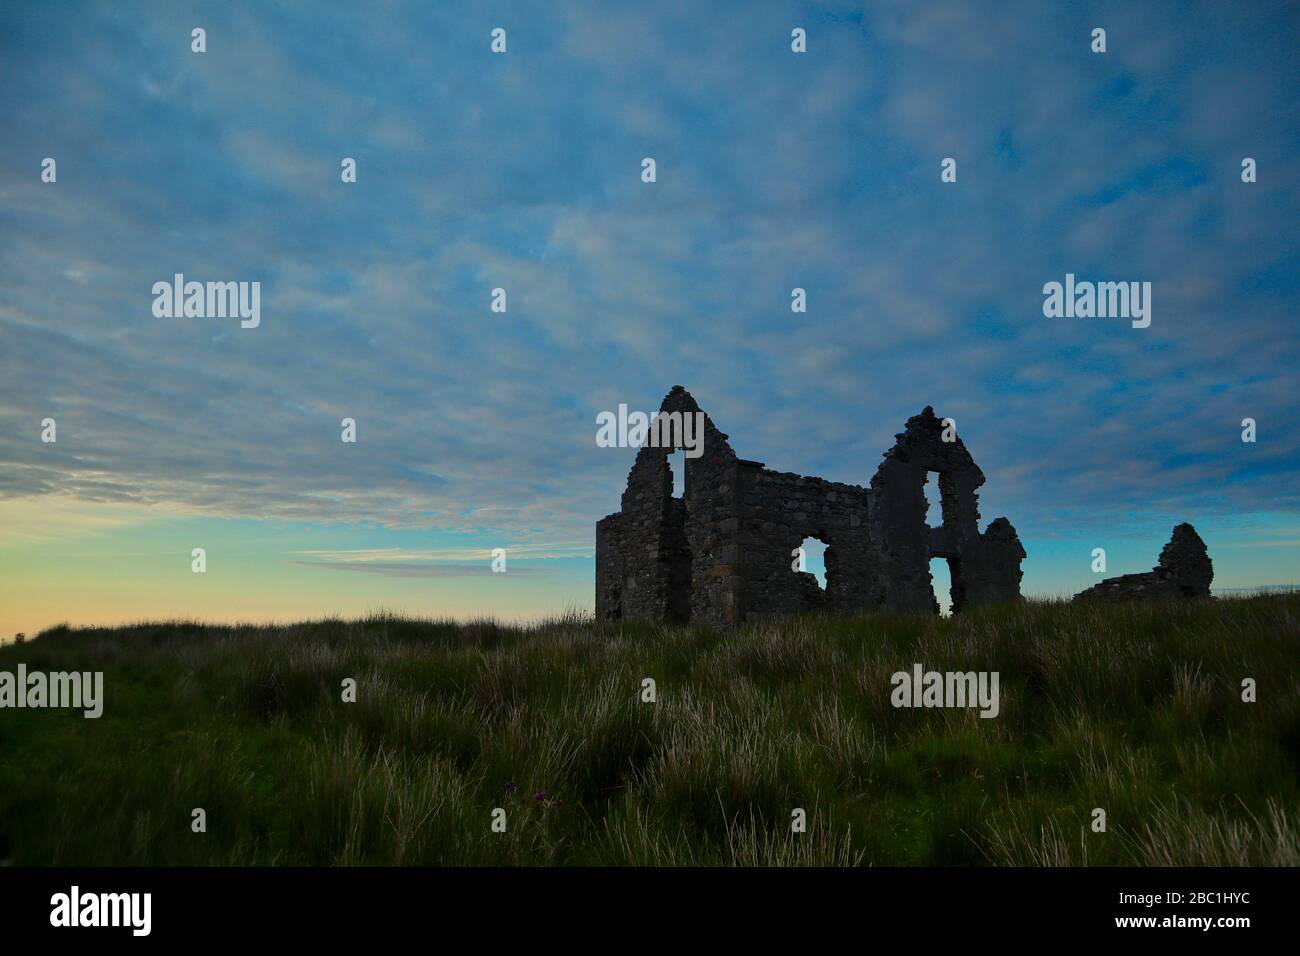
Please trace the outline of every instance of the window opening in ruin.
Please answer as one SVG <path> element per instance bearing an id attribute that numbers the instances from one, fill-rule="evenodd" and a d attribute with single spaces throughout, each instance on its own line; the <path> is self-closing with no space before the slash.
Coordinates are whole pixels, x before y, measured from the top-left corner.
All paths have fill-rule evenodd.
<path id="1" fill-rule="evenodd" d="M 926 525 L 932 528 L 941 527 L 944 523 L 942 508 L 942 501 L 939 483 L 939 474 L 935 472 L 927 472 L 924 487 L 928 508 L 926 515 Z"/>
<path id="2" fill-rule="evenodd" d="M 827 586 L 825 556 L 827 545 L 819 539 L 814 537 L 805 538 L 799 547 L 803 549 L 804 561 L 803 570 L 814 575 L 820 589 L 825 590 Z"/>
<path id="3" fill-rule="evenodd" d="M 684 450 L 678 449 L 669 454 L 668 461 L 672 479 L 672 498 L 684 498 L 686 475 L 686 460 Z"/>
<path id="4" fill-rule="evenodd" d="M 952 615 L 951 574 L 948 559 L 935 557 L 930 560 L 930 569 L 933 591 L 941 616 L 947 617 Z"/>

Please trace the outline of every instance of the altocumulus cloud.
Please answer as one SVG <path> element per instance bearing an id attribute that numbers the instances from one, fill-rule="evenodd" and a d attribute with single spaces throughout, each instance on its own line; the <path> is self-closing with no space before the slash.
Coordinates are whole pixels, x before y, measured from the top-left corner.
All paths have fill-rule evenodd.
<path id="1" fill-rule="evenodd" d="M 983 512 L 1011 514 L 1024 534 L 1076 527 L 1082 515 L 1297 509 L 1297 436 L 1292 426 L 1297 310 L 1297 10 L 1293 4 L 1096 4 L 1087 14 L 1051 4 L 715 5 L 499 5 L 490 19 L 468 8 L 396 3 L 386 15 L 314 6 L 6 6 L 0 15 L 9 89 L 1 126 L 0 495 L 171 505 L 209 514 L 475 530 L 523 542 L 589 540 L 593 520 L 614 508 L 631 456 L 594 447 L 594 414 L 622 402 L 648 408 L 675 382 L 688 386 L 740 450 L 782 468 L 864 484 L 901 423 L 927 403 L 955 419 L 989 477 Z M 1040 287 L 1066 273 L 1153 282 L 1152 328 L 1043 320 Z M 151 317 L 149 288 L 171 274 L 262 282 L 262 326 Z M 454 562 L 300 557 L 320 567 L 381 574 L 459 574 Z M 1237 423 L 1248 414 L 1260 421 L 1261 441 L 1243 454 Z M 497 24 L 510 29 L 510 54 L 491 58 L 486 37 Z M 1260 183 L 1244 187 L 1236 171 L 1242 155 L 1259 160 Z M 56 447 L 32 441 L 46 414 L 60 422 Z M 1088 53 L 1091 26 L 1108 27 L 1110 53 Z M 58 185 L 41 185 L 36 162 L 57 157 Z M 190 54 L 189 29 L 202 21 L 210 52 Z M 809 54 L 789 53 L 793 25 L 809 29 Z M 357 157 L 358 183 L 338 183 L 340 157 Z M 958 158 L 958 184 L 939 184 L 939 160 Z M 357 419 L 358 445 L 340 445 L 340 418 Z M 659 183 L 639 182 L 641 157 L 658 159 Z M 792 287 L 808 288 L 809 313 L 789 312 Z M 507 288 L 509 312 L 489 312 L 489 291 Z"/>

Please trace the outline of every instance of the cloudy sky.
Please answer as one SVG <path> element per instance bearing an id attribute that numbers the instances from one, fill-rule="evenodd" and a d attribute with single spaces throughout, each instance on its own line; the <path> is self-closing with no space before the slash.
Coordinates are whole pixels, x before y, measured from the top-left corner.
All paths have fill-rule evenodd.
<path id="1" fill-rule="evenodd" d="M 0 637 L 53 625 L 153 618 L 286 619 L 387 608 L 422 614 L 519 618 L 592 605 L 594 521 L 616 508 L 634 451 L 595 446 L 595 415 L 607 409 L 654 409 L 672 384 L 687 386 L 742 455 L 776 468 L 865 485 L 904 421 L 927 404 L 954 420 L 985 475 L 983 519 L 1008 515 L 1026 543 L 1025 592 L 1064 595 L 1092 584 L 1091 549 L 1106 547 L 1110 574 L 1149 570 L 1175 522 L 1190 519 L 1209 543 L 1219 588 L 1300 583 L 1300 441 L 1297 437 L 1300 10 L 1295 4 L 746 3 L 371 4 L 9 3 L 0 8 Z M 173 277 L 261 282 L 261 326 L 242 330 L 237 319 L 155 317 L 151 287 Z M 1043 317 L 1043 283 L 1079 279 L 1152 282 L 1152 322 Z M 486 573 L 493 547 L 507 548 L 507 575 Z M 340 442 L 341 418 L 357 420 L 357 444 Z M 341 158 L 357 159 L 357 183 L 340 182 Z M 791 288 L 807 289 L 808 312 L 791 313 Z M 206 548 L 208 573 L 191 574 L 192 548 Z M 957 183 L 939 181 L 944 157 L 957 159 Z M 1105 27 L 1107 52 L 1090 52 L 1092 28 Z M 807 54 L 791 52 L 793 28 L 807 30 Z M 507 289 L 507 313 L 489 310 L 495 287 Z M 490 52 L 494 27 L 506 29 L 507 53 Z M 1258 182 L 1242 183 L 1242 158 L 1257 161 Z M 43 158 L 57 160 L 57 183 L 41 182 Z M 656 159 L 657 182 L 641 182 L 642 158 Z M 192 28 L 206 29 L 206 53 L 191 52 Z M 57 442 L 40 441 L 44 418 L 56 419 Z M 1245 417 L 1257 421 L 1258 441 L 1240 440 Z"/>

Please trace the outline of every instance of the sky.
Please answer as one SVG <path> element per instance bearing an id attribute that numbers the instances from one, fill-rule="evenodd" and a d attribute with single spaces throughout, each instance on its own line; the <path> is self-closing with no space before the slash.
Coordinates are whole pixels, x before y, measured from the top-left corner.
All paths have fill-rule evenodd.
<path id="1" fill-rule="evenodd" d="M 1024 593 L 1064 596 L 1094 584 L 1092 549 L 1105 548 L 1109 575 L 1149 570 L 1176 522 L 1192 521 L 1209 546 L 1219 590 L 1300 584 L 1300 447 L 1295 420 L 1300 199 L 1300 8 L 1292 3 L 503 3 L 9 3 L 0 8 L 0 640 L 52 626 L 159 619 L 286 620 L 374 612 L 522 620 L 594 605 L 594 522 L 616 509 L 636 450 L 596 445 L 596 415 L 619 407 L 653 411 L 673 384 L 687 387 L 741 455 L 782 470 L 866 485 L 904 422 L 927 405 L 951 419 L 983 471 L 982 522 L 1006 514 L 1025 542 Z M 1151 322 L 1043 315 L 1044 285 L 1070 273 L 1082 280 L 1151 282 Z M 260 281 L 261 320 L 155 316 L 153 285 L 178 273 L 198 281 Z M 507 573 L 490 573 L 491 549 L 506 549 Z M 793 288 L 806 289 L 807 312 L 791 312 Z M 357 421 L 356 443 L 339 440 L 346 417 Z M 491 311 L 492 289 L 506 289 L 506 312 Z M 343 158 L 356 160 L 356 183 L 341 181 Z M 506 53 L 491 52 L 493 29 L 506 30 Z M 206 30 L 206 52 L 191 51 L 193 28 Z M 956 182 L 941 181 L 943 159 L 956 159 Z M 41 181 L 44 158 L 56 159 L 56 182 Z M 1242 182 L 1243 158 L 1255 159 L 1257 181 Z M 192 572 L 192 549 L 202 547 L 208 570 Z M 806 31 L 806 53 L 791 50 L 793 29 Z M 1091 52 L 1096 27 L 1106 29 L 1106 52 Z M 1243 418 L 1256 421 L 1256 441 L 1242 442 Z"/>

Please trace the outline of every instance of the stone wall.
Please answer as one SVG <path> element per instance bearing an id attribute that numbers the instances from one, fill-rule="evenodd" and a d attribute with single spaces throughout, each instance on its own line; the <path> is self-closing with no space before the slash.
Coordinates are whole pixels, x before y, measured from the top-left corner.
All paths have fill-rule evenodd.
<path id="1" fill-rule="evenodd" d="M 866 608 L 876 571 L 868 531 L 869 494 L 865 488 L 765 469 L 760 463 L 741 461 L 739 469 L 740 533 L 744 604 L 747 615 L 819 610 L 849 612 Z M 826 588 L 823 592 L 813 573 L 794 571 L 795 552 L 807 538 L 815 538 L 826 544 Z"/>
<path id="2" fill-rule="evenodd" d="M 629 476 L 620 511 L 597 522 L 597 616 L 606 620 L 664 620 L 682 624 L 692 620 L 716 624 L 739 623 L 740 561 L 737 543 L 736 456 L 706 414 L 702 456 L 685 459 L 684 493 L 682 499 L 672 497 L 672 472 L 667 459 L 680 445 L 640 448 Z M 691 414 L 701 411 L 690 394 L 677 385 L 664 400 L 660 412 Z"/>
<path id="3" fill-rule="evenodd" d="M 976 490 L 985 480 L 958 436 L 944 442 L 942 422 L 929 406 L 908 421 L 871 481 L 872 502 L 871 523 L 872 538 L 881 549 L 885 607 L 895 611 L 938 611 L 929 567 L 931 557 L 946 558 L 950 564 L 956 611 L 970 603 L 969 578 L 979 560 L 978 508 Z M 942 515 L 930 515 L 924 488 L 929 480 L 938 480 Z"/>

